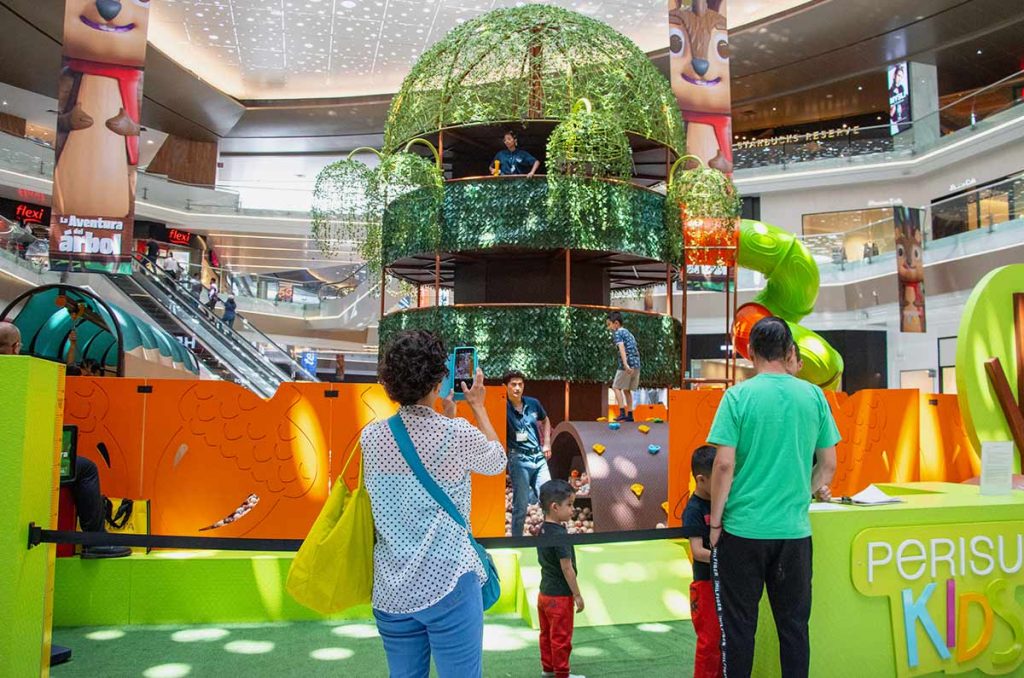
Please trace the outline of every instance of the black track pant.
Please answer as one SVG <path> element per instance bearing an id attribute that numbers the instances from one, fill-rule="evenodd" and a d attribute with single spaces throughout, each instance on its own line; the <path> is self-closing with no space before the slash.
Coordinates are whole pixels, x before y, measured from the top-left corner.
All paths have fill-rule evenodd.
<path id="1" fill-rule="evenodd" d="M 807 678 L 809 669 L 809 648 L 808 627 L 811 605 L 812 549 L 811 538 L 788 540 L 760 540 L 743 538 L 723 532 L 712 556 L 712 563 L 717 605 L 722 631 L 722 659 L 725 678 L 748 678 L 752 672 L 759 603 L 766 587 L 779 638 L 781 674 L 787 678 Z"/>
<path id="2" fill-rule="evenodd" d="M 100 489 L 100 483 L 96 464 L 84 457 L 76 457 L 75 471 L 76 479 L 72 486 L 72 492 L 74 497 L 78 518 L 83 532 L 100 532 L 105 531 L 104 520 L 104 507 Z"/>

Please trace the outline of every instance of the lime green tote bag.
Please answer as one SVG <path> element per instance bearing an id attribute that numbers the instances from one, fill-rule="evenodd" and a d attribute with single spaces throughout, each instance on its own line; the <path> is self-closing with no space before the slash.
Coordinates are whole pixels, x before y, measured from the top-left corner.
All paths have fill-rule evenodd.
<path id="1" fill-rule="evenodd" d="M 295 600 L 304 606 L 323 614 L 337 613 L 354 606 L 371 602 L 373 575 L 374 526 L 370 499 L 364 483 L 361 447 L 357 441 L 327 501 L 295 556 L 288 573 L 286 589 Z M 360 458 L 358 480 L 355 488 L 351 491 L 344 481 L 345 471 L 357 452 Z"/>

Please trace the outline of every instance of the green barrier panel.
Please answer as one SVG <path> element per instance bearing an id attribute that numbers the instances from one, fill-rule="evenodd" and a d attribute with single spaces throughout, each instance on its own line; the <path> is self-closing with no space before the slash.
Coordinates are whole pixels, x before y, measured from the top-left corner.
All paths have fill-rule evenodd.
<path id="1" fill-rule="evenodd" d="M 29 522 L 51 529 L 56 526 L 56 507 L 59 470 L 56 459 L 62 420 L 63 394 L 63 365 L 24 356 L 0 356 L 0 381 L 4 389 L 4 405 L 0 410 L 0 469 L 0 496 L 4 497 L 0 516 L 0 614 L 0 674 L 7 676 L 44 676 L 48 673 L 55 546 L 50 544 L 27 549 Z"/>

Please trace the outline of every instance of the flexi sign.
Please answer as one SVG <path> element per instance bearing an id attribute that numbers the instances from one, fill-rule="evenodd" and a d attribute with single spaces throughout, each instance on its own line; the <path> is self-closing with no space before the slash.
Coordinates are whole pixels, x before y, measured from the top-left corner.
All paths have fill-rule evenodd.
<path id="1" fill-rule="evenodd" d="M 1024 664 L 1024 600 L 1018 591 L 1024 584 L 1024 521 L 973 523 L 868 529 L 858 534 L 852 545 L 852 580 L 861 595 L 888 597 L 897 674 L 900 678 L 938 673 L 952 675 L 975 671 L 991 675 L 1012 674 Z"/>

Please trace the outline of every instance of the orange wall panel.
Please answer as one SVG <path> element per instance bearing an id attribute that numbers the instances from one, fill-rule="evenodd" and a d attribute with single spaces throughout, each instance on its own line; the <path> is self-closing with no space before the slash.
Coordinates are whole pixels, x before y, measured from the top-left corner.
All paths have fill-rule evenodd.
<path id="1" fill-rule="evenodd" d="M 690 471 L 690 462 L 693 450 L 705 443 L 724 390 L 672 390 L 669 394 L 669 403 L 668 518 L 667 526 L 672 527 L 681 527 L 682 513 L 691 490 L 692 478 Z"/>
<path id="2" fill-rule="evenodd" d="M 73 376 L 67 377 L 64 413 L 64 424 L 78 427 L 78 454 L 96 463 L 100 474 L 102 493 L 108 497 L 140 499 L 146 498 L 143 492 L 144 472 L 142 462 L 144 406 L 143 394 L 138 393 L 138 388 L 146 383 L 140 379 L 120 379 Z M 109 466 L 99 450 L 105 449 L 110 461 Z"/>

